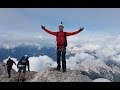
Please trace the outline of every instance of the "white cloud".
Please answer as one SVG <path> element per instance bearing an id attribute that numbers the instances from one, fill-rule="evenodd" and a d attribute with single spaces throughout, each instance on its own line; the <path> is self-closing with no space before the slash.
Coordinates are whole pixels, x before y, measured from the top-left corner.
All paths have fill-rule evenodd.
<path id="1" fill-rule="evenodd" d="M 35 57 L 31 57 L 29 58 L 30 64 L 30 70 L 33 71 L 38 71 L 44 69 L 48 67 L 54 67 L 55 63 L 51 58 L 45 55 L 43 56 Z"/>
<path id="2" fill-rule="evenodd" d="M 45 47 L 50 46 L 48 47 L 53 46 L 55 45 L 55 37 L 49 36 L 51 37 L 48 37 L 40 33 L 36 32 L 32 33 L 28 33 L 24 32 L 24 34 L 22 33 L 11 33 L 5 32 L 7 33 L 0 33 L 0 39 L 1 37 L 0 42 L 0 48 L 10 49 L 11 47 L 11 49 L 19 46 L 27 45 L 38 46 L 40 48 L 44 46 L 47 46 Z"/>
<path id="3" fill-rule="evenodd" d="M 116 64 L 120 64 L 120 42 L 120 38 L 116 36 L 115 37 L 109 36 L 104 38 L 103 35 L 102 38 L 98 37 L 86 37 L 84 38 L 80 36 L 69 37 L 68 41 L 67 54 L 68 55 L 72 53 L 75 56 L 70 56 L 67 60 L 67 68 L 74 69 L 80 69 L 80 67 L 86 70 L 91 69 L 92 69 L 97 72 L 97 68 L 99 67 L 103 67 L 108 69 L 111 70 L 113 69 L 109 67 L 105 64 L 105 62 L 110 60 L 116 62 L 118 63 Z M 53 61 L 50 57 L 46 56 L 41 56 L 37 57 L 30 57 L 31 69 L 32 70 L 36 70 L 48 67 L 50 66 L 51 68 L 52 66 L 56 67 L 57 62 Z M 46 44 L 42 42 L 44 46 Z M 77 39 L 77 40 L 73 38 L 76 37 Z M 50 42 L 46 42 L 47 44 Z M 42 38 L 42 36 L 39 37 Z M 39 44 L 40 43 L 36 44 L 39 45 Z M 50 38 L 49 40 L 51 41 Z"/>
<path id="4" fill-rule="evenodd" d="M 80 67 L 85 70 L 88 71 L 90 69 L 94 70 L 92 71 L 97 71 L 97 68 L 102 67 L 106 68 L 111 71 L 112 69 L 111 67 L 107 66 L 105 62 L 109 62 L 109 60 L 116 62 L 118 64 L 120 64 L 120 44 L 119 39 L 120 41 L 119 37 L 115 36 L 116 37 L 112 36 L 107 36 L 103 37 L 104 35 L 101 37 L 103 38 L 97 37 L 93 37 L 87 38 L 86 36 L 86 39 L 78 37 L 76 38 L 79 38 L 77 43 L 75 43 L 75 40 L 71 37 L 70 41 L 74 40 L 72 41 L 74 42 L 68 42 L 70 43 L 67 48 L 67 52 L 68 54 L 72 53 L 76 55 L 70 57 L 67 62 L 68 64 L 67 66 L 72 69 L 80 69 Z"/>

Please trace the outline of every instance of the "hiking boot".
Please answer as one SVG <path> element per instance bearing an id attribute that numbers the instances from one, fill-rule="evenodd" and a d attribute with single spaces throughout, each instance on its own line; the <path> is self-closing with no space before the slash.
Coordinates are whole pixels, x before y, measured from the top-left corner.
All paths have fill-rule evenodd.
<path id="1" fill-rule="evenodd" d="M 56 68 L 54 69 L 60 71 L 60 68 Z"/>
<path id="2" fill-rule="evenodd" d="M 66 72 L 66 69 L 63 69 L 63 72 Z"/>

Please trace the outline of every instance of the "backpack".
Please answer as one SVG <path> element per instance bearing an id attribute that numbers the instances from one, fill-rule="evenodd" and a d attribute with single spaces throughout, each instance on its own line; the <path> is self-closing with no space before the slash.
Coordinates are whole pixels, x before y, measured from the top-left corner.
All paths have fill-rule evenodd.
<path id="1" fill-rule="evenodd" d="M 22 64 L 26 64 L 27 60 L 25 59 L 23 59 L 21 60 Z"/>
<path id="2" fill-rule="evenodd" d="M 26 64 L 27 62 L 27 58 L 23 57 L 21 60 L 22 65 L 23 64 Z"/>
<path id="3" fill-rule="evenodd" d="M 67 47 L 68 43 L 67 45 L 67 41 L 66 32 L 64 32 L 64 46 Z M 57 31 L 57 37 L 58 35 L 59 31 L 58 33 Z"/>

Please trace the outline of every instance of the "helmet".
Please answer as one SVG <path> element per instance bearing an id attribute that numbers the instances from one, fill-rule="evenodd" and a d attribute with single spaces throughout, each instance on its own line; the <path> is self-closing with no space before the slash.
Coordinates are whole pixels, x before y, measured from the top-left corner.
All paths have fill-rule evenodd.
<path id="1" fill-rule="evenodd" d="M 24 55 L 25 60 L 27 57 L 28 59 L 28 55 Z"/>
<path id="2" fill-rule="evenodd" d="M 64 27 L 62 21 L 60 25 L 59 23 L 59 28 L 60 26 Z"/>
<path id="3" fill-rule="evenodd" d="M 9 59 L 12 57 L 8 56 L 8 60 Z"/>
<path id="4" fill-rule="evenodd" d="M 28 57 L 28 55 L 23 55 L 26 57 Z"/>

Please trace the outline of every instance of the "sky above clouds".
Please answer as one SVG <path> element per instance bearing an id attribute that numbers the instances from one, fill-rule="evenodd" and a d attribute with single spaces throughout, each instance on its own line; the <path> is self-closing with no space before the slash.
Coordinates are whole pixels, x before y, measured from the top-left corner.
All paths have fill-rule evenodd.
<path id="1" fill-rule="evenodd" d="M 119 36 L 120 32 L 120 25 L 119 27 L 120 19 L 120 9 L 118 8 L 1 8 L 0 11 L 0 38 L 1 44 L 7 42 L 7 43 L 12 42 L 18 42 L 29 41 L 29 42 L 42 40 L 45 39 L 47 40 L 49 38 L 54 44 L 55 40 L 55 37 L 52 36 L 43 31 L 40 26 L 43 25 L 47 26 L 45 27 L 53 31 L 58 31 L 58 26 L 62 20 L 65 28 L 65 31 L 75 31 L 79 29 L 80 27 L 84 27 L 85 29 L 80 34 L 73 36 L 72 40 L 73 39 L 77 37 L 86 38 L 87 41 L 89 37 L 96 37 L 103 38 L 109 36 Z M 49 39 L 47 42 L 50 41 Z"/>
<path id="2" fill-rule="evenodd" d="M 58 29 L 58 24 L 62 21 L 65 27 L 65 30 L 68 31 L 73 31 L 81 27 L 84 27 L 86 31 L 84 32 L 91 34 L 89 33 L 96 32 L 106 32 L 111 33 L 120 32 L 120 26 L 119 28 L 120 18 L 120 9 L 118 8 L 1 8 L 0 11 L 0 32 L 19 32 L 23 33 L 25 32 L 29 33 L 36 32 L 43 33 L 41 30 L 40 25 L 44 25 L 50 29 L 54 31 L 57 31 Z"/>

